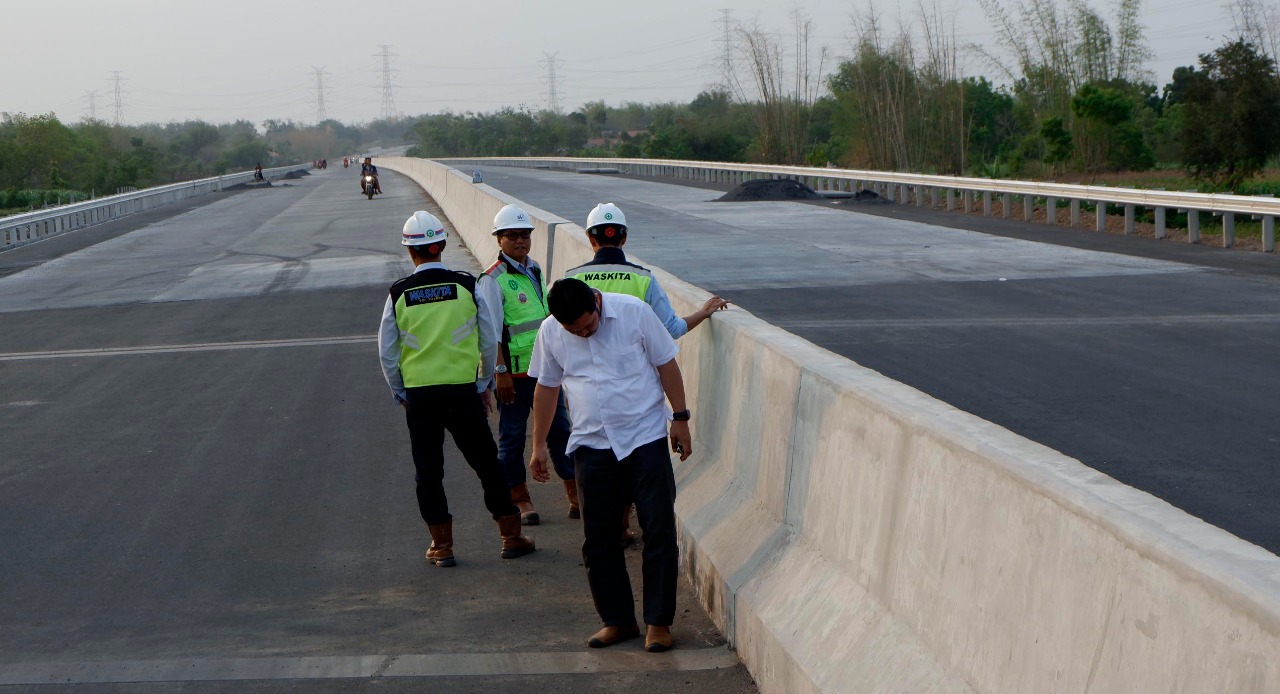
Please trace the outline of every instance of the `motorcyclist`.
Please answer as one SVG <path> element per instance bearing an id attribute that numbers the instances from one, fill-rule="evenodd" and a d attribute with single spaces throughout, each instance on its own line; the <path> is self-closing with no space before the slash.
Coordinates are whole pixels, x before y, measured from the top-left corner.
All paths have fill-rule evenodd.
<path id="1" fill-rule="evenodd" d="M 376 194 L 382 194 L 377 168 L 372 162 L 371 157 L 366 157 L 361 166 L 361 178 L 366 175 L 372 175 L 374 179 L 374 189 Z M 363 181 L 361 181 L 360 189 L 363 191 Z"/>

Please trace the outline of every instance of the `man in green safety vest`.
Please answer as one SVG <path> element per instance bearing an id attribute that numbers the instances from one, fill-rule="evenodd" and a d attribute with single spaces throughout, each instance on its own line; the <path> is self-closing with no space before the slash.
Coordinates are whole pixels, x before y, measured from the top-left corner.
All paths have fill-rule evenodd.
<path id="1" fill-rule="evenodd" d="M 487 391 L 494 363 L 501 321 L 497 309 L 477 291 L 475 276 L 446 268 L 441 261 L 448 235 L 438 217 L 419 210 L 403 224 L 401 241 L 415 266 L 414 273 L 392 284 L 382 317 L 379 335 L 380 364 L 395 401 L 404 408 L 411 441 L 419 509 L 433 539 L 425 559 L 439 567 L 454 566 L 452 520 L 443 486 L 443 436 L 446 429 L 482 484 L 485 505 L 500 528 L 502 558 L 515 558 L 534 552 L 534 543 L 521 534 L 520 515 L 511 499 L 497 460 L 497 449 L 485 414 L 490 407 Z"/>
<path id="2" fill-rule="evenodd" d="M 589 214 L 586 227 L 587 238 L 595 254 L 593 261 L 565 272 L 565 277 L 577 279 L 600 291 L 629 295 L 648 303 L 672 337 L 678 339 L 710 317 L 714 312 L 728 307 L 729 302 L 715 295 L 706 301 L 700 310 L 682 318 L 676 315 L 665 292 L 647 268 L 628 262 L 622 248 L 627 238 L 627 226 L 625 215 L 615 204 L 606 202 L 597 205 Z M 629 545 L 636 540 L 630 529 L 630 506 L 623 518 L 622 543 Z"/>
<path id="3" fill-rule="evenodd" d="M 496 390 L 499 412 L 498 459 L 504 471 L 512 502 L 519 508 L 523 525 L 536 525 L 541 521 L 529 494 L 524 463 L 527 423 L 532 406 L 536 380 L 528 376 L 527 371 L 538 329 L 549 313 L 546 303 L 546 286 L 541 267 L 529 254 L 534 227 L 527 212 L 516 205 L 506 205 L 494 217 L 493 233 L 501 249 L 498 258 L 480 277 L 477 284 L 479 292 L 488 300 L 502 306 L 503 325 L 495 372 Z M 555 470 L 563 482 L 568 500 L 570 518 L 580 518 L 580 512 L 572 462 L 565 452 L 570 435 L 568 414 L 561 396 L 547 440 Z"/>
<path id="4" fill-rule="evenodd" d="M 577 279 L 600 291 L 624 294 L 639 298 L 650 305 L 673 338 L 680 338 L 712 315 L 715 311 L 727 308 L 729 302 L 717 296 L 709 298 L 700 310 L 682 318 L 675 314 L 666 294 L 648 269 L 628 262 L 622 248 L 627 238 L 627 224 L 623 213 L 614 203 L 603 203 L 596 206 L 588 216 L 586 233 L 595 255 L 591 262 L 567 271 L 565 276 Z"/>

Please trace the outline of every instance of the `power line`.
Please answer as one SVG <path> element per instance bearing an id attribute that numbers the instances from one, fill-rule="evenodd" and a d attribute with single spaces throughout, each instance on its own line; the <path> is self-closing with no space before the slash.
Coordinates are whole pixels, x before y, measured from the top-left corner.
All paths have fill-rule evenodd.
<path id="1" fill-rule="evenodd" d="M 393 71 L 391 67 L 391 59 L 398 56 L 390 52 L 390 45 L 380 45 L 381 51 L 378 55 L 382 60 L 382 119 L 390 121 L 396 118 L 396 109 L 394 97 L 394 85 L 392 79 Z"/>
<path id="2" fill-rule="evenodd" d="M 122 84 L 125 80 L 121 75 L 121 71 L 112 71 L 113 93 L 113 121 L 115 125 L 120 125 L 123 119 L 125 110 L 125 106 L 123 98 L 127 92 L 123 89 Z"/>
<path id="3" fill-rule="evenodd" d="M 558 53 L 550 54 L 544 52 L 545 59 L 539 61 L 539 65 L 545 67 L 546 75 L 543 80 L 547 89 L 546 96 L 546 108 L 553 113 L 560 113 L 561 109 L 559 92 L 563 78 L 557 75 L 557 68 L 565 62 L 558 59 Z"/>
<path id="4" fill-rule="evenodd" d="M 325 86 L 324 82 L 327 72 L 324 66 L 317 68 L 312 65 L 312 71 L 316 81 L 314 89 L 316 93 L 316 102 L 315 106 L 317 123 L 322 122 L 327 119 L 327 113 L 325 101 Z"/>

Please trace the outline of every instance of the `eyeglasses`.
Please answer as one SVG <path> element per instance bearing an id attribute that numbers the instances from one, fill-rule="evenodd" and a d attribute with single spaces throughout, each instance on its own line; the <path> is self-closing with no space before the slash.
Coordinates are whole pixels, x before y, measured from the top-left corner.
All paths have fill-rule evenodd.
<path id="1" fill-rule="evenodd" d="M 531 238 L 532 230 L 525 230 L 523 231 L 513 231 L 504 233 L 503 236 L 509 239 L 516 239 L 523 240 Z"/>

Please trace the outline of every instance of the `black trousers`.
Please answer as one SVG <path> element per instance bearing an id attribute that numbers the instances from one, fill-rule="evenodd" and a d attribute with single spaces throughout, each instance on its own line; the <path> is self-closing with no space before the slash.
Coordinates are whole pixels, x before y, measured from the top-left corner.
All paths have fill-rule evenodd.
<path id="1" fill-rule="evenodd" d="M 583 553 L 590 588 L 597 612 L 606 625 L 625 626 L 636 624 L 633 595 L 625 561 L 624 550 L 619 541 L 624 508 L 635 502 L 638 521 L 643 533 L 643 611 L 645 624 L 670 627 L 674 619 L 678 564 L 674 503 L 676 490 L 671 460 L 665 437 L 640 447 L 620 461 L 611 451 L 583 447 L 573 451 L 585 537 Z"/>
<path id="2" fill-rule="evenodd" d="M 484 504 L 494 519 L 520 513 L 513 503 L 500 466 L 497 461 L 497 448 L 481 401 L 474 384 L 461 384 L 407 388 L 406 420 L 410 435 L 415 472 L 417 500 L 422 518 L 429 525 L 441 524 L 452 520 L 443 486 L 444 462 L 444 434 L 447 429 L 467 462 L 479 478 L 484 492 Z"/>

